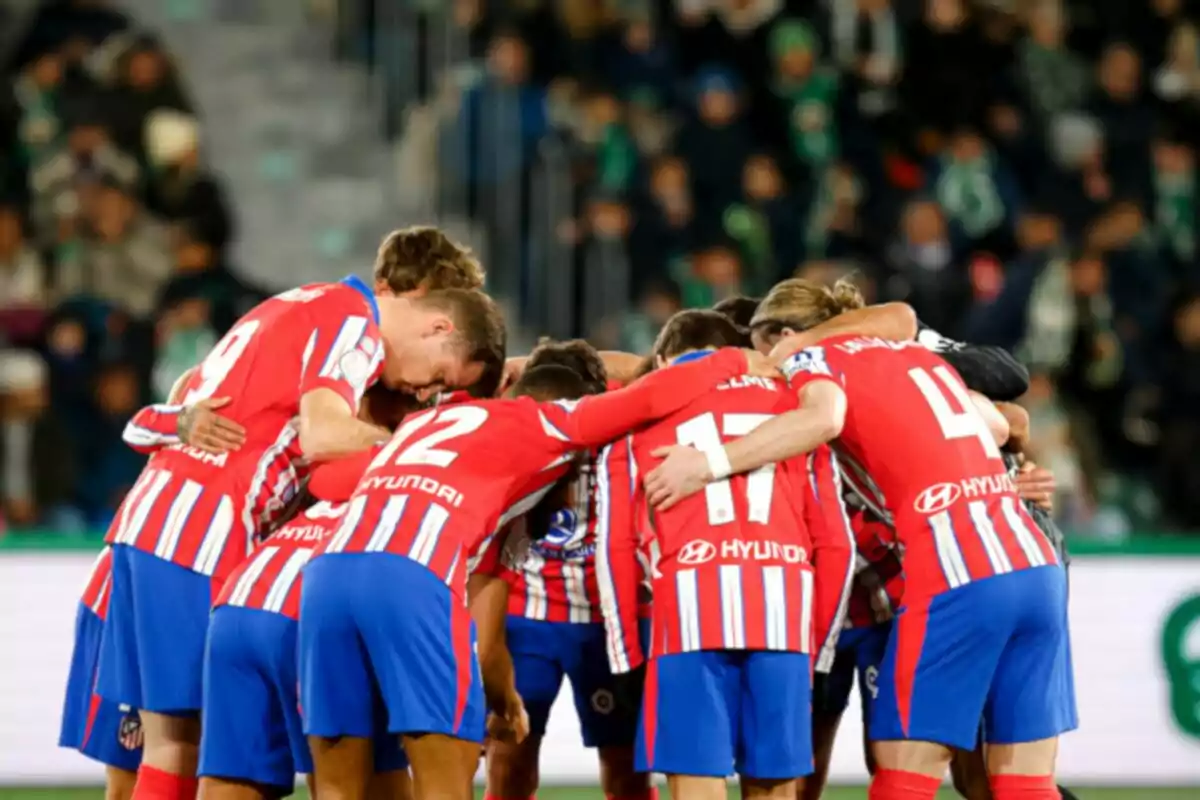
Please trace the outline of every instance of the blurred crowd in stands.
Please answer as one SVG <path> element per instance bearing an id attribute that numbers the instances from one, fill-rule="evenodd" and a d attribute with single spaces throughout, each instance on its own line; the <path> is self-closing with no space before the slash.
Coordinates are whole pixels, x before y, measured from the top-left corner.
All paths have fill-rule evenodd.
<path id="1" fill-rule="evenodd" d="M 10 37 L 0 63 L 0 385 L 3 518 L 12 527 L 38 524 L 63 532 L 93 531 L 106 526 L 119 499 L 138 474 L 143 460 L 120 444 L 120 433 L 130 413 L 149 399 L 162 399 L 175 377 L 210 348 L 220 330 L 258 300 L 259 294 L 228 271 L 223 255 L 233 233 L 233 214 L 219 184 L 200 162 L 201 126 L 170 56 L 150 32 L 104 1 L 45 2 L 30 15 L 21 15 L 0 2 L 0 31 L 22 30 Z"/>
<path id="2" fill-rule="evenodd" d="M 1200 44 L 1196 8 L 1185 0 L 533 0 L 454 0 L 452 9 L 474 66 L 418 75 L 426 99 L 420 110 L 393 109 L 405 180 L 451 183 L 494 238 L 513 234 L 512 198 L 524 197 L 522 230 L 539 225 L 536 186 L 549 154 L 568 160 L 575 217 L 554 227 L 564 263 L 522 265 L 526 273 L 572 269 L 578 304 L 586 308 L 599 284 L 627 281 L 633 302 L 623 319 L 578 313 L 588 337 L 606 345 L 644 351 L 669 313 L 739 293 L 755 295 L 792 273 L 826 280 L 855 272 L 875 299 L 908 301 L 941 333 L 1014 349 L 1034 374 L 1029 397 L 1038 460 L 1055 470 L 1061 485 L 1059 514 L 1068 526 L 1113 536 L 1157 525 L 1200 528 L 1200 279 L 1196 161 L 1200 115 Z M 345 51 L 408 86 L 414 78 L 387 65 L 388 21 L 363 0 L 342 0 Z M 527 304 L 541 298 L 521 279 Z M 432 35 L 421 47 L 445 47 Z"/>
<path id="3" fill-rule="evenodd" d="M 1060 481 L 1058 515 L 1072 529 L 1112 537 L 1154 529 L 1200 529 L 1200 199 L 1195 172 L 1200 122 L 1200 27 L 1188 0 L 403 0 L 320 0 L 318 6 L 345 58 L 376 74 L 391 104 L 381 134 L 394 138 L 402 184 L 429 187 L 439 212 L 463 208 L 488 235 L 489 272 L 502 277 L 522 320 L 537 332 L 584 335 L 605 346 L 645 352 L 662 321 L 680 307 L 706 305 L 735 294 L 755 295 L 793 273 L 826 281 L 853 272 L 875 300 L 905 300 L 943 334 L 1011 348 L 1030 366 L 1034 454 Z M 203 127 L 162 44 L 100 0 L 47 2 L 7 57 L 0 95 L 0 302 L 3 493 L 9 522 L 83 531 L 103 523 L 141 463 L 117 444 L 130 409 L 164 391 L 260 293 L 230 271 L 226 252 L 235 227 L 228 200 L 199 157 Z M 567 327 L 543 324 L 562 304 L 547 301 L 543 282 L 553 279 L 571 295 Z"/>

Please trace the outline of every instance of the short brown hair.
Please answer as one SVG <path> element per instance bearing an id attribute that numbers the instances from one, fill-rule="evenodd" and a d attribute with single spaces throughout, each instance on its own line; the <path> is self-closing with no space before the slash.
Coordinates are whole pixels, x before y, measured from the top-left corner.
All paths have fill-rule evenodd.
<path id="1" fill-rule="evenodd" d="M 748 329 L 760 302 L 761 298 L 752 298 L 740 295 L 736 295 L 725 299 L 715 304 L 711 310 L 726 316 L 738 326 L 742 328 Z"/>
<path id="2" fill-rule="evenodd" d="M 726 347 L 748 347 L 748 335 L 741 330 L 725 315 L 713 310 L 692 309 L 678 312 L 670 318 L 658 336 L 653 349 L 654 356 L 669 359 L 691 350 Z"/>
<path id="3" fill-rule="evenodd" d="M 861 292 L 851 281 L 845 278 L 839 279 L 832 287 L 806 279 L 794 278 L 783 281 L 775 286 L 761 302 L 751 322 L 751 328 L 761 334 L 775 334 L 787 328 L 803 332 L 844 312 L 863 307 L 864 301 Z"/>
<path id="4" fill-rule="evenodd" d="M 526 369 L 510 391 L 512 397 L 528 396 L 540 401 L 548 401 L 564 399 L 578 399 L 586 393 L 585 381 L 574 371 L 564 366 L 548 364 L 531 369 Z"/>
<path id="5" fill-rule="evenodd" d="M 525 368 L 531 369 L 547 365 L 556 365 L 565 367 L 575 372 L 584 380 L 588 394 L 601 394 L 607 389 L 608 379 L 605 365 L 597 350 L 587 342 L 581 339 L 562 341 L 543 339 L 531 353 Z"/>
<path id="6" fill-rule="evenodd" d="M 383 240 L 378 250 L 374 270 L 375 282 L 384 282 L 396 294 L 418 290 L 479 289 L 483 286 L 484 274 L 482 267 L 469 248 L 452 240 L 440 229 L 428 226 L 413 226 L 392 231 Z"/>
<path id="7" fill-rule="evenodd" d="M 478 290 L 456 289 L 445 289 L 431 292 L 415 302 L 439 309 L 451 317 L 454 325 L 454 341 L 464 354 L 468 363 L 482 363 L 484 367 L 484 377 L 497 376 L 502 372 L 506 355 L 506 325 L 500 309 L 490 297 Z"/>

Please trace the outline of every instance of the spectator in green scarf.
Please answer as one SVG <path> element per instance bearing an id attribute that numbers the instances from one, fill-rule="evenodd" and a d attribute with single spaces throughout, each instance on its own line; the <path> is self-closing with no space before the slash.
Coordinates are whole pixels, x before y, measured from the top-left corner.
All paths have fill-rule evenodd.
<path id="1" fill-rule="evenodd" d="M 779 167 L 774 158 L 767 153 L 757 153 L 745 162 L 742 178 L 742 196 L 738 201 L 727 206 L 722 216 L 722 225 L 727 235 L 737 244 L 745 269 L 745 284 L 751 293 L 762 294 L 776 282 L 789 274 L 799 262 L 799 239 L 796 230 L 801 217 L 799 210 L 789 194 Z"/>
<path id="2" fill-rule="evenodd" d="M 1195 153 L 1187 143 L 1163 136 L 1154 143 L 1152 168 L 1153 178 L 1153 204 L 1151 208 L 1154 228 L 1163 251 L 1170 261 L 1182 268 L 1193 268 L 1196 251 L 1197 217 L 1197 194 Z"/>
<path id="3" fill-rule="evenodd" d="M 795 157 L 804 165 L 819 166 L 827 163 L 837 155 L 838 129 L 836 115 L 839 87 L 838 74 L 818 66 L 818 40 L 811 26 L 801 20 L 782 20 L 772 29 L 769 42 L 774 67 L 773 90 L 790 122 L 790 142 Z"/>
<path id="4" fill-rule="evenodd" d="M 931 177 L 931 187 L 934 195 L 950 223 L 957 240 L 969 249 L 985 249 L 1005 260 L 1013 251 L 1013 225 L 1020 207 L 1020 195 L 1015 179 L 980 134 L 972 128 L 963 128 L 957 132 L 939 159 Z"/>

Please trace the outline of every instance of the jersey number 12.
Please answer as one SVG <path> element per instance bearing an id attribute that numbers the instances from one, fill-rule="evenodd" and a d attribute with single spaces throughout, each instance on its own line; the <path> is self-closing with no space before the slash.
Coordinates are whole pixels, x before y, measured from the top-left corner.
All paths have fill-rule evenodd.
<path id="1" fill-rule="evenodd" d="M 727 413 L 721 415 L 721 426 L 718 430 L 716 415 L 707 412 L 676 427 L 678 444 L 691 446 L 704 451 L 722 446 L 722 435 L 738 437 L 746 435 L 773 416 L 768 414 Z M 769 520 L 774 484 L 775 463 L 770 463 L 746 474 L 746 489 L 749 521 L 766 524 Z M 705 488 L 708 523 L 715 526 L 731 523 L 735 518 L 733 491 L 729 478 L 707 484 Z"/>
<path id="2" fill-rule="evenodd" d="M 452 406 L 444 409 L 432 409 L 402 424 L 389 442 L 372 461 L 370 468 L 374 469 L 391 463 L 399 465 L 429 465 L 446 468 L 459 456 L 456 452 L 435 447 L 451 440 L 472 433 L 481 427 L 488 419 L 488 412 L 479 406 Z M 439 423 L 446 422 L 450 424 L 413 441 L 409 441 L 416 432 L 436 419 Z"/>

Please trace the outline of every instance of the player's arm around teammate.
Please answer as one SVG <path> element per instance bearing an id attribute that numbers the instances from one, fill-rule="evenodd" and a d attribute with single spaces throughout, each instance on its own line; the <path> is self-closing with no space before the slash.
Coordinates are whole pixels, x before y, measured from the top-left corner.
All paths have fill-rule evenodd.
<path id="1" fill-rule="evenodd" d="M 130 419 L 123 432 L 123 441 L 138 453 L 149 454 L 167 446 L 181 443 L 191 445 L 211 454 L 218 454 L 239 448 L 245 441 L 245 428 L 216 412 L 230 403 L 230 397 L 206 398 L 187 406 L 183 405 L 184 387 L 198 368 L 192 367 L 185 371 L 174 383 L 165 404 L 151 405 L 138 410 Z"/>

